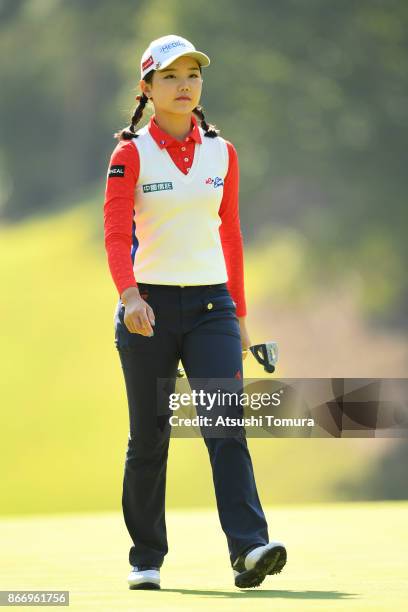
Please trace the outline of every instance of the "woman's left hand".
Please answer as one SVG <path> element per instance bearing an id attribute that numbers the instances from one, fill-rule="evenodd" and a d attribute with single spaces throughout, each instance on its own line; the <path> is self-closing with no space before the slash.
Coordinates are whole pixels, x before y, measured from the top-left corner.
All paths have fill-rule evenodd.
<path id="1" fill-rule="evenodd" d="M 240 326 L 241 339 L 242 349 L 242 358 L 245 359 L 248 353 L 249 348 L 251 345 L 251 340 L 250 340 L 248 332 L 246 328 L 246 317 L 238 317 L 239 322 Z"/>

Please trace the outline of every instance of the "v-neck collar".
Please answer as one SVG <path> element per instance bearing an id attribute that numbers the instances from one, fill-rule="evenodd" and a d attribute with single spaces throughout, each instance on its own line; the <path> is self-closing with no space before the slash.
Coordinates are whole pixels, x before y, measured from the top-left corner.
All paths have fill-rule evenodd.
<path id="1" fill-rule="evenodd" d="M 176 139 L 158 126 L 155 119 L 155 114 L 149 119 L 148 128 L 150 134 L 160 149 L 170 146 L 175 147 L 182 147 L 186 142 L 191 141 L 201 144 L 202 140 L 197 119 L 193 113 L 191 115 L 191 120 L 192 126 L 190 131 L 182 141 Z"/>
<path id="2" fill-rule="evenodd" d="M 191 182 L 195 176 L 201 155 L 202 146 L 196 143 L 194 145 L 194 153 L 193 162 L 188 173 L 184 174 L 177 166 L 172 159 L 167 149 L 165 148 L 160 149 L 160 154 L 162 155 L 164 164 L 167 164 L 174 176 L 179 180 L 187 184 Z"/>
<path id="3" fill-rule="evenodd" d="M 152 140 L 159 149 L 163 159 L 163 163 L 168 165 L 175 177 L 187 184 L 191 182 L 196 172 L 201 152 L 201 145 L 204 134 L 203 130 L 198 124 L 197 119 L 193 113 L 191 115 L 192 127 L 189 133 L 183 141 L 179 141 L 161 129 L 155 121 L 155 115 L 152 115 L 147 126 L 147 130 Z M 188 140 L 194 142 L 194 151 L 193 162 L 187 175 L 179 169 L 171 157 L 168 150 L 168 146 L 179 146 L 180 148 L 185 145 Z"/>

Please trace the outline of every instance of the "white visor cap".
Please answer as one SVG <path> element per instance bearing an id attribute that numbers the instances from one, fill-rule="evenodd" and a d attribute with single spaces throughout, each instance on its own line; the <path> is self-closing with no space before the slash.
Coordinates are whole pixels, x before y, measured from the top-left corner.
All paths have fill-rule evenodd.
<path id="1" fill-rule="evenodd" d="M 152 70 L 160 70 L 168 66 L 179 57 L 184 56 L 194 57 L 203 68 L 210 64 L 210 60 L 207 55 L 195 49 L 194 45 L 185 38 L 175 35 L 168 35 L 157 39 L 153 40 L 143 54 L 141 60 L 141 80 L 146 74 Z"/>

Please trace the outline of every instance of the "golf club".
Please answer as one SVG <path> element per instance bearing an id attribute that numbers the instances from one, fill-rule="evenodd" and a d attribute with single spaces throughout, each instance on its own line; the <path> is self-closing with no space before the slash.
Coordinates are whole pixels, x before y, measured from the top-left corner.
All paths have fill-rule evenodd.
<path id="1" fill-rule="evenodd" d="M 265 371 L 269 373 L 273 373 L 278 359 L 278 347 L 277 343 L 272 341 L 249 346 L 251 352 L 257 361 L 263 366 Z M 185 370 L 180 366 L 177 371 L 177 377 L 180 378 L 185 376 Z"/>

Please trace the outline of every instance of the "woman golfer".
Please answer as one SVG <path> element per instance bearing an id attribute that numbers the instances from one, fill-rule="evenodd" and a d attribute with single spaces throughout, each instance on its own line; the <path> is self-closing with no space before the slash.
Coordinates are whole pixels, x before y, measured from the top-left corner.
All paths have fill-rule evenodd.
<path id="1" fill-rule="evenodd" d="M 246 307 L 244 294 L 243 251 L 238 208 L 238 159 L 234 146 L 220 136 L 215 127 L 207 123 L 199 103 L 202 90 L 202 68 L 209 65 L 210 59 L 181 36 L 168 35 L 151 42 L 141 58 L 140 96 L 129 127 L 116 134 L 119 141 L 110 159 L 104 208 L 105 242 L 111 275 L 120 296 L 115 315 L 115 341 L 124 375 L 128 402 L 130 427 L 124 474 L 122 503 L 125 522 L 133 543 L 128 557 L 132 570 L 127 580 L 131 589 L 160 588 L 160 569 L 168 549 L 165 518 L 166 469 L 171 426 L 167 415 L 159 414 L 157 403 L 157 377 L 175 381 L 180 359 L 188 378 L 243 378 L 242 360 L 250 343 L 245 323 Z M 210 458 L 220 523 L 226 536 L 235 585 L 241 588 L 259 586 L 267 574 L 279 573 L 286 563 L 286 550 L 281 542 L 269 542 L 267 522 L 259 500 L 245 434 L 234 436 L 204 438 Z M 153 105 L 154 113 L 146 127 L 135 130 L 148 103 Z"/>

